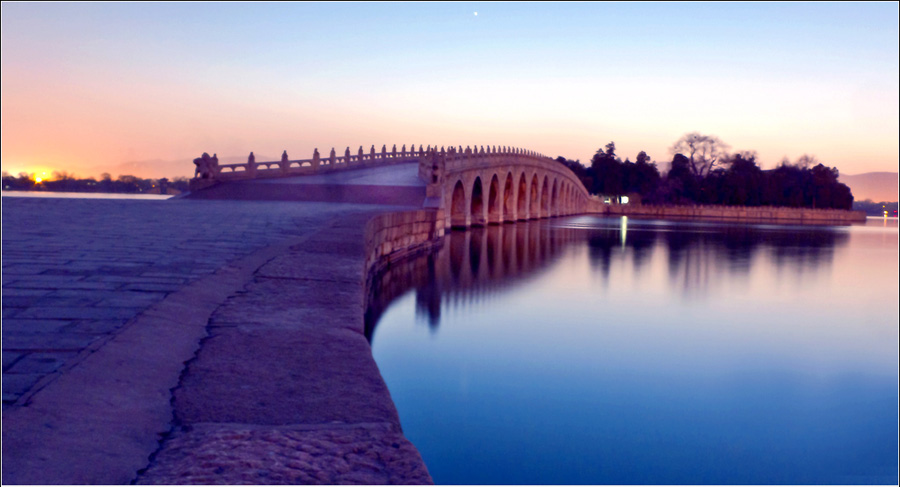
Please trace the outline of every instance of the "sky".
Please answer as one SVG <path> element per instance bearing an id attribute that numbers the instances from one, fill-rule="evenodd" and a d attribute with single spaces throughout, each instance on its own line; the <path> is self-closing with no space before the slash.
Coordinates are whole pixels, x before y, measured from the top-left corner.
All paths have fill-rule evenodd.
<path id="1" fill-rule="evenodd" d="M 898 92 L 898 3 L 235 3 L 2 3 L 2 170 L 9 173 L 64 171 L 83 177 L 127 173 L 143 177 L 192 176 L 191 160 L 204 152 L 215 153 L 225 162 L 241 162 L 253 150 L 258 160 L 277 160 L 285 149 L 292 159 L 309 158 L 313 152 L 398 144 L 512 146 L 588 162 L 597 149 L 614 140 L 621 159 L 646 151 L 655 162 L 671 161 L 670 147 L 686 132 L 715 135 L 734 150 L 756 150 L 763 169 L 807 153 L 847 174 L 898 170 Z"/>

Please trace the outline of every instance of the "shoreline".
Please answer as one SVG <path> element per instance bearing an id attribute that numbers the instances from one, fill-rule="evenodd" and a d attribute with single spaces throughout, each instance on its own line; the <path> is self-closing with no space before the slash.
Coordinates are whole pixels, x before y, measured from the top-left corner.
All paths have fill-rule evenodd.
<path id="1" fill-rule="evenodd" d="M 864 211 L 851 210 L 773 207 L 726 206 L 700 206 L 603 205 L 595 213 L 612 216 L 626 216 L 659 218 L 715 220 L 730 221 L 743 221 L 759 223 L 767 222 L 789 224 L 848 224 L 865 222 L 867 217 Z"/>

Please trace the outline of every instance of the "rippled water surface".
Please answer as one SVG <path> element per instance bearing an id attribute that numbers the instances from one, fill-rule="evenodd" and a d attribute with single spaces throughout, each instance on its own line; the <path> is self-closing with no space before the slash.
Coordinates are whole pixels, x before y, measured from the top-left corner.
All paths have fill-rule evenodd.
<path id="1" fill-rule="evenodd" d="M 865 225 L 826 227 L 679 222 L 591 217 L 575 217 L 450 233 L 440 251 L 397 266 L 371 289 L 367 319 L 374 355 L 397 406 L 406 436 L 417 446 L 437 484 L 816 484 L 897 483 L 898 427 L 898 221 L 871 219 Z"/>

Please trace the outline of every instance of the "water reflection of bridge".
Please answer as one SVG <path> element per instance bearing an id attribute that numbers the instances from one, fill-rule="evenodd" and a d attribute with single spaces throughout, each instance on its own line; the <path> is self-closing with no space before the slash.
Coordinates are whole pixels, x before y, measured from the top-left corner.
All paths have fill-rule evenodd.
<path id="1" fill-rule="evenodd" d="M 582 238 L 577 228 L 556 228 L 549 232 L 547 223 L 537 221 L 470 229 L 466 231 L 452 231 L 446 235 L 442 246 L 431 254 L 402 262 L 371 278 L 368 287 L 368 305 L 366 315 L 366 332 L 368 339 L 380 317 L 392 301 L 414 288 L 416 294 L 416 312 L 426 316 L 431 327 L 439 325 L 442 301 L 463 302 L 485 299 L 509 286 L 536 276 L 559 256 L 571 244 Z"/>
<path id="2" fill-rule="evenodd" d="M 799 274 L 815 271 L 831 261 L 836 247 L 846 244 L 849 235 L 841 229 L 793 226 L 772 227 L 752 225 L 685 222 L 645 221 L 626 218 L 580 217 L 576 219 L 529 222 L 449 232 L 439 251 L 394 265 L 383 274 L 369 279 L 366 332 L 369 339 L 380 317 L 393 300 L 411 290 L 416 292 L 416 314 L 426 316 L 431 328 L 439 325 L 442 302 L 461 303 L 481 302 L 512 286 L 539 276 L 573 244 L 586 244 L 589 263 L 593 272 L 605 280 L 609 280 L 613 262 L 628 260 L 636 274 L 649 263 L 655 251 L 664 249 L 670 285 L 675 292 L 705 295 L 724 274 L 746 274 L 761 257 L 766 257 L 775 268 Z"/>

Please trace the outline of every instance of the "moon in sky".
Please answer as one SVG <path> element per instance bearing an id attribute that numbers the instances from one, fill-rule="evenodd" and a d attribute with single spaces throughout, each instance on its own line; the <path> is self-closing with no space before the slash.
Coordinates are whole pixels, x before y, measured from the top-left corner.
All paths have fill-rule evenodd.
<path id="1" fill-rule="evenodd" d="M 474 16 L 478 16 L 478 12 L 476 12 L 478 11 L 474 12 Z"/>

